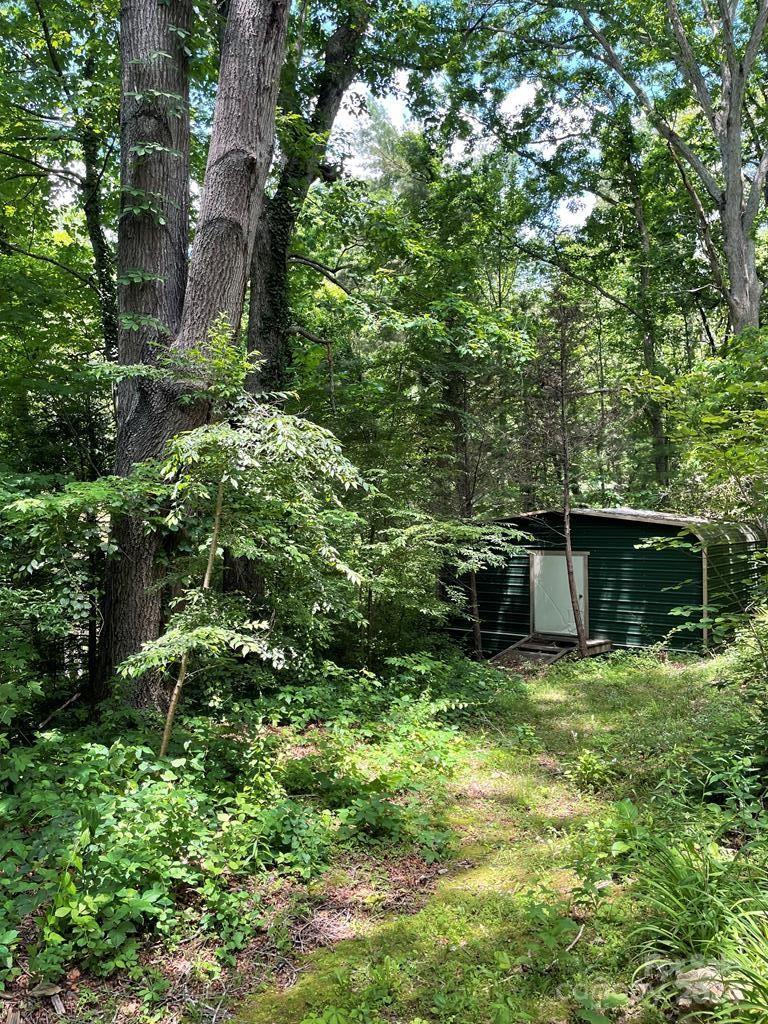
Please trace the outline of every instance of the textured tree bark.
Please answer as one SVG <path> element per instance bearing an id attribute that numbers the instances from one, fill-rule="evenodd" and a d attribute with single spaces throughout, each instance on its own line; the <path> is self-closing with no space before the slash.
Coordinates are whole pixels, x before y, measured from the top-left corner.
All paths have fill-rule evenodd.
<path id="1" fill-rule="evenodd" d="M 736 335 L 747 328 L 760 326 L 760 308 L 763 286 L 757 273 L 755 244 L 748 231 L 744 230 L 740 206 L 728 198 L 726 193 L 723 198 L 722 224 L 729 283 L 728 300 L 732 332 Z"/>
<path id="2" fill-rule="evenodd" d="M 248 328 L 248 350 L 258 352 L 263 360 L 252 384 L 265 392 L 279 392 L 285 389 L 291 360 L 290 335 L 290 311 L 288 297 L 288 252 L 298 214 L 287 194 L 278 192 L 267 201 L 257 228 L 253 257 L 250 292 Z"/>
<path id="3" fill-rule="evenodd" d="M 122 98 L 121 103 L 121 216 L 118 234 L 119 309 L 121 315 L 119 363 L 151 365 L 179 329 L 186 287 L 189 220 L 189 88 L 187 62 L 181 35 L 192 30 L 192 0 L 170 0 L 165 4 L 150 0 L 124 0 L 121 15 Z M 134 464 L 158 454 L 168 433 L 167 417 L 172 414 L 172 396 L 156 382 L 140 378 L 120 383 L 118 390 L 117 472 L 128 473 Z"/>
<path id="4" fill-rule="evenodd" d="M 287 23 L 288 0 L 232 0 L 223 40 L 218 91 L 198 225 L 187 276 L 189 161 L 188 76 L 178 29 L 188 30 L 191 20 L 190 0 L 125 0 L 122 11 L 123 106 L 121 119 L 123 202 L 118 265 L 121 278 L 129 280 L 121 296 L 120 362 L 153 364 L 160 345 L 181 351 L 206 344 L 215 321 L 224 314 L 235 333 L 239 327 L 255 229 L 272 150 L 275 105 Z M 122 556 L 112 563 L 108 580 L 104 669 L 107 673 L 161 631 L 162 598 L 155 568 L 158 540 L 139 520 L 122 517 L 113 530 Z M 171 436 L 204 423 L 209 411 L 205 402 L 181 404 L 184 387 L 179 381 L 137 380 L 121 384 L 118 395 L 117 473 L 127 474 L 137 462 L 158 457 Z M 137 705 L 164 708 L 169 695 L 147 675 L 138 681 L 128 700 Z"/>
<path id="5" fill-rule="evenodd" d="M 123 0 L 121 11 L 121 215 L 118 230 L 119 315 L 118 360 L 122 365 L 152 364 L 179 326 L 186 282 L 189 215 L 189 121 L 187 60 L 178 28 L 188 33 L 192 20 L 192 0 L 172 0 L 164 5 L 153 0 Z M 121 555 L 108 565 L 105 600 L 105 623 L 102 639 L 102 675 L 107 678 L 121 661 L 160 634 L 162 599 L 155 568 L 158 539 L 141 520 L 125 516 L 113 522 L 113 536 Z M 116 473 L 126 476 L 137 462 L 159 455 L 173 417 L 172 396 L 155 382 L 136 378 L 119 383 L 117 393 Z M 138 706 L 162 706 L 164 697 L 158 680 L 148 677 L 137 680 L 128 700 Z"/>
<path id="6" fill-rule="evenodd" d="M 742 52 L 736 42 L 734 24 L 727 14 L 722 17 L 724 57 L 721 70 L 722 90 L 721 108 L 713 113 L 712 122 L 719 148 L 724 184 L 718 202 L 729 281 L 728 297 L 733 334 L 738 334 L 747 327 L 759 327 L 762 286 L 757 274 L 755 247 L 752 235 L 761 200 L 762 189 L 768 168 L 768 149 L 763 139 L 761 153 L 757 153 L 757 168 L 748 175 L 743 129 L 750 72 L 754 69 L 757 52 L 764 47 L 764 38 L 768 16 L 768 1 L 758 0 L 749 38 Z M 675 0 L 669 0 L 674 13 Z"/>
<path id="7" fill-rule="evenodd" d="M 271 161 L 279 72 L 283 57 L 289 5 L 288 0 L 231 0 L 222 48 L 221 69 L 198 226 L 191 255 L 189 276 L 179 337 L 174 344 L 182 349 L 205 343 L 216 319 L 223 314 L 235 333 L 239 330 L 257 223 L 260 216 L 267 172 Z"/>
<path id="8" fill-rule="evenodd" d="M 311 186 L 321 172 L 328 139 L 344 95 L 355 76 L 356 61 L 368 22 L 368 15 L 359 10 L 330 34 L 326 45 L 322 70 L 317 78 L 315 107 L 307 122 L 307 131 L 321 139 L 314 145 L 288 155 L 274 195 L 266 201 L 257 229 L 251 272 L 248 336 L 249 351 L 260 351 L 264 361 L 254 384 L 267 391 L 284 390 L 291 360 L 290 339 L 290 312 L 288 300 L 288 269 L 290 244 L 298 218 Z"/>
<path id="9" fill-rule="evenodd" d="M 247 341 L 249 352 L 259 352 L 263 360 L 258 371 L 248 383 L 252 391 L 280 392 L 285 390 L 291 361 L 291 322 L 288 285 L 289 250 L 297 221 L 312 184 L 321 173 L 329 136 L 345 93 L 354 78 L 358 53 L 367 27 L 369 14 L 362 8 L 331 33 L 326 44 L 323 65 L 315 85 L 315 107 L 307 123 L 307 132 L 321 138 L 314 146 L 288 155 L 273 196 L 265 198 L 256 226 L 251 260 Z M 226 587 L 257 598 L 263 590 L 264 582 L 247 559 L 226 556 Z M 285 112 L 300 113 L 300 104 L 295 92 L 295 70 L 288 68 L 279 103 Z M 300 9 L 299 38 L 293 64 L 300 61 L 301 33 L 308 6 L 305 0 Z"/>

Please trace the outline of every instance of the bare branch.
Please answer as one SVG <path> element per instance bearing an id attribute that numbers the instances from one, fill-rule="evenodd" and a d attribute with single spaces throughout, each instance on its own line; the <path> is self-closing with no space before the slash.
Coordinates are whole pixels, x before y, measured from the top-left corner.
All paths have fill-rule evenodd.
<path id="1" fill-rule="evenodd" d="M 81 691 L 78 691 L 70 697 L 61 705 L 49 714 L 37 727 L 38 730 L 42 730 L 55 716 L 79 699 L 81 695 Z"/>
<path id="2" fill-rule="evenodd" d="M 31 171 L 21 171 L 17 173 L 5 176 L 0 180 L 4 183 L 16 180 L 24 179 L 27 180 L 32 179 L 38 181 L 38 182 L 47 181 L 48 176 L 43 172 L 29 170 Z"/>
<path id="3" fill-rule="evenodd" d="M 301 255 L 295 254 L 289 254 L 289 259 L 294 262 L 304 265 L 318 272 L 336 286 L 349 295 L 353 294 L 352 290 L 341 282 L 335 275 L 332 269 L 317 261 Z"/>
<path id="4" fill-rule="evenodd" d="M 48 175 L 56 176 L 66 180 L 72 181 L 81 186 L 84 179 L 74 171 L 50 167 L 30 157 L 24 156 L 7 149 L 2 148 L 0 151 L 0 156 L 4 156 L 10 159 L 27 164 L 34 167 Z"/>
<path id="5" fill-rule="evenodd" d="M 585 188 L 562 167 L 554 167 L 551 159 L 538 156 L 524 145 L 517 145 L 511 138 L 503 117 L 495 116 L 487 121 L 468 115 L 480 128 L 491 131 L 497 140 L 502 141 L 519 157 L 550 176 L 556 175 L 561 178 L 571 187 L 580 189 L 593 194 L 608 204 L 614 206 L 618 204 L 617 199 L 592 182 Z"/>
<path id="6" fill-rule="evenodd" d="M 34 252 L 3 240 L 0 243 L 0 252 L 11 253 L 16 253 L 52 265 L 74 277 L 86 286 L 90 288 L 99 294 L 99 290 L 96 283 L 92 278 L 53 258 L 43 254 Z"/>
<path id="7" fill-rule="evenodd" d="M 666 0 L 667 12 L 672 29 L 679 48 L 681 60 L 678 65 L 690 84 L 698 100 L 700 106 L 714 131 L 719 133 L 719 119 L 712 105 L 711 98 L 709 91 L 687 35 L 685 29 L 676 0 Z"/>
<path id="8" fill-rule="evenodd" d="M 39 119 L 45 121 L 57 122 L 63 124 L 70 129 L 74 126 L 68 123 L 67 119 L 58 115 L 42 113 L 17 102 L 10 100 L 6 100 L 10 106 L 28 115 Z"/>
<path id="9" fill-rule="evenodd" d="M 297 324 L 293 324 L 290 328 L 290 333 L 298 335 L 306 339 L 327 349 L 330 345 L 330 342 L 311 331 Z"/>
<path id="10" fill-rule="evenodd" d="M 555 256 L 548 255 L 513 238 L 509 243 L 517 249 L 536 261 L 551 266 L 575 281 L 595 290 L 601 295 L 619 307 L 625 309 L 642 323 L 644 322 L 643 314 L 624 300 L 604 288 L 592 278 L 587 278 L 576 271 L 556 253 Z"/>
<path id="11" fill-rule="evenodd" d="M 112 138 L 107 145 L 104 158 L 100 169 L 98 172 L 96 179 L 96 186 L 100 185 L 102 179 L 105 173 L 111 156 L 116 146 L 117 142 L 117 138 Z"/>

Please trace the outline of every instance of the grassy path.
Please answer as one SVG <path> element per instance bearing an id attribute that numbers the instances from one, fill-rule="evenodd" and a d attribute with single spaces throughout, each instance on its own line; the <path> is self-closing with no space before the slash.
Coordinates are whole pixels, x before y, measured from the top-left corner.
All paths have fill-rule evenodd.
<path id="1" fill-rule="evenodd" d="M 459 772 L 451 782 L 446 813 L 460 840 L 459 854 L 417 913 L 362 919 L 354 937 L 304 957 L 296 983 L 286 988 L 273 987 L 253 997 L 242 1007 L 238 1019 L 243 1024 L 343 1024 L 353 1021 L 382 1024 L 514 1024 L 597 1020 L 607 992 L 629 993 L 633 966 L 628 947 L 633 923 L 631 898 L 617 891 L 596 910 L 572 900 L 577 878 L 569 866 L 585 828 L 604 817 L 614 799 L 629 795 L 638 799 L 663 766 L 664 759 L 697 728 L 705 727 L 707 682 L 715 670 L 713 662 L 681 666 L 621 659 L 556 669 L 529 686 L 526 698 L 513 701 L 503 723 L 466 739 Z M 658 1019 L 639 1011 L 610 1017 L 616 1020 L 649 1021 Z"/>

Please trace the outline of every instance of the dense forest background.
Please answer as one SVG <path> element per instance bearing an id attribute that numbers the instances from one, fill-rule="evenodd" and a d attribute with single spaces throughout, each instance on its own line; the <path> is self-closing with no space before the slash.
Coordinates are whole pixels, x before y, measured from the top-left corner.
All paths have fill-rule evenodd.
<path id="1" fill-rule="evenodd" d="M 6 977 L 55 977 L 75 962 L 129 970 L 147 928 L 170 934 L 191 916 L 236 948 L 247 898 L 226 880 L 256 864 L 310 874 L 326 842 L 322 825 L 276 783 L 264 721 L 354 720 L 345 699 L 383 716 L 383 687 L 405 695 L 380 735 L 406 758 L 426 727 L 419 683 L 483 693 L 491 677 L 448 644 L 442 627 L 453 616 L 473 620 L 475 573 L 503 562 L 518 536 L 499 521 L 524 511 L 573 505 L 643 507 L 768 524 L 768 460 L 763 282 L 768 271 L 768 5 L 762 0 L 520 4 L 487 0 L 296 0 L 66 2 L 7 0 L 0 54 L 0 692 L 7 828 Z M 346 810 L 342 831 L 431 835 L 423 817 L 406 820 L 387 798 L 402 785 L 391 780 L 331 800 Z M 113 857 L 114 835 L 131 822 L 137 848 Z M 222 852 L 216 816 L 226 804 L 230 847 Z M 233 720 L 256 731 L 232 734 Z"/>

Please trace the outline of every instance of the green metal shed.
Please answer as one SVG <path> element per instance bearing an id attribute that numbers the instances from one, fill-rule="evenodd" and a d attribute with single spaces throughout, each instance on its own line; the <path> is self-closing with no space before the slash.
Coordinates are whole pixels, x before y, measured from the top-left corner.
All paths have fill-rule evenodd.
<path id="1" fill-rule="evenodd" d="M 687 622 L 700 622 L 705 607 L 722 612 L 739 612 L 747 607 L 761 571 L 755 554 L 766 547 L 766 535 L 758 528 L 669 513 L 625 508 L 573 509 L 571 521 L 575 576 L 589 639 L 609 641 L 616 648 L 639 648 L 663 642 L 676 649 L 705 646 L 710 639 L 706 627 L 674 632 Z M 529 635 L 572 637 L 575 629 L 565 564 L 563 512 L 542 510 L 505 521 L 530 535 L 523 552 L 512 557 L 507 565 L 477 574 L 478 602 L 484 653 L 492 656 Z M 451 633 L 467 636 L 470 631 L 465 623 Z M 678 608 L 691 608 L 688 617 L 672 613 Z"/>

